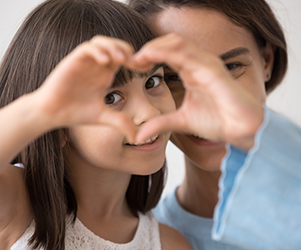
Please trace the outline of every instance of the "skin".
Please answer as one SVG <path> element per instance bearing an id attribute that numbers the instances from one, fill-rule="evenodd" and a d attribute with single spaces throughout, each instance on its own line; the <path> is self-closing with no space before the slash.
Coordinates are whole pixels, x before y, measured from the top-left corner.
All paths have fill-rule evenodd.
<path id="1" fill-rule="evenodd" d="M 153 27 L 160 36 L 170 33 L 178 33 L 168 35 L 159 42 L 152 42 L 146 45 L 136 56 L 136 64 L 143 64 L 141 68 L 146 69 L 155 62 L 165 61 L 171 69 L 166 71 L 167 76 L 173 75 L 173 70 L 180 75 L 182 83 L 174 77 L 167 81 L 176 103 L 178 110 L 173 114 L 161 117 L 145 125 L 138 134 L 137 141 L 151 134 L 169 129 L 175 131 L 172 135 L 171 140 L 185 155 L 185 167 L 186 171 L 184 181 L 177 190 L 177 198 L 182 207 L 194 214 L 212 219 L 215 206 L 218 200 L 217 194 L 221 160 L 225 153 L 225 142 L 231 143 L 247 151 L 253 146 L 255 133 L 263 121 L 263 112 L 262 105 L 266 99 L 264 85 L 272 71 L 273 59 L 273 51 L 269 43 L 263 48 L 258 47 L 252 34 L 247 30 L 234 24 L 223 14 L 209 8 L 190 8 L 186 7 L 176 8 L 171 7 L 150 18 Z"/>
<path id="2" fill-rule="evenodd" d="M 137 146 L 129 145 L 139 127 L 150 119 L 176 109 L 169 90 L 163 79 L 163 68 L 155 68 L 123 85 L 110 87 L 114 76 L 120 66 L 129 64 L 130 59 L 133 55 L 133 49 L 125 42 L 110 38 L 99 36 L 78 46 L 73 52 L 63 59 L 45 81 L 41 87 L 34 92 L 23 96 L 0 110 L 1 129 L 0 160 L 0 242 L 3 249 L 9 249 L 13 244 L 23 233 L 33 219 L 22 174 L 23 169 L 17 168 L 9 164 L 15 155 L 31 141 L 46 132 L 56 128 L 69 127 L 67 139 L 62 144 L 67 153 L 66 161 L 71 183 L 78 203 L 78 217 L 84 225 L 94 233 L 105 239 L 118 243 L 125 243 L 132 240 L 136 232 L 139 220 L 129 209 L 125 195 L 132 174 L 150 174 L 159 170 L 163 164 L 165 156 L 165 149 L 169 138 L 170 132 L 162 132 L 150 143 L 143 143 Z M 186 240 L 176 231 L 166 226 L 160 224 L 161 240 L 163 249 L 191 249 Z M 17 120 L 23 113 L 30 114 L 20 121 Z"/>

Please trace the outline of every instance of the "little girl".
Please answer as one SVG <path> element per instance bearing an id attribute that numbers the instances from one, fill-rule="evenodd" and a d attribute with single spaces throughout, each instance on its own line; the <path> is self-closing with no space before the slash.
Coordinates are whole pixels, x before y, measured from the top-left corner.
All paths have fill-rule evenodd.
<path id="1" fill-rule="evenodd" d="M 187 242 L 178 232 L 157 223 L 150 211 L 157 203 L 163 190 L 165 149 L 170 133 L 160 133 L 139 144 L 133 144 L 133 139 L 137 128 L 150 119 L 175 109 L 171 95 L 163 79 L 163 68 L 159 65 L 144 73 L 126 70 L 122 65 L 128 66 L 134 52 L 154 36 L 143 20 L 134 12 L 121 3 L 108 0 L 48 0 L 37 7 L 27 18 L 15 36 L 3 60 L 0 70 L 0 172 L 0 243 L 1 249 L 144 249 L 191 249 Z"/>

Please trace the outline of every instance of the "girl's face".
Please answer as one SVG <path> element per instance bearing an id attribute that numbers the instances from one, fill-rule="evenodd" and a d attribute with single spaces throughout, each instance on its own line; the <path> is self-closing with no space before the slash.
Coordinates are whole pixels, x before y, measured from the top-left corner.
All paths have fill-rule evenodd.
<path id="1" fill-rule="evenodd" d="M 165 158 L 165 151 L 167 143 L 169 139 L 170 133 L 162 133 L 148 139 L 144 144 L 138 145 L 130 145 L 124 135 L 112 127 L 102 125 L 96 126 L 80 126 L 74 127 L 69 130 L 69 143 L 67 155 L 68 162 L 72 164 L 80 164 L 79 166 L 90 167 L 95 167 L 107 170 L 114 170 L 132 174 L 147 175 L 158 171 L 163 165 Z M 105 101 L 108 106 L 117 111 L 122 112 L 129 116 L 138 127 L 148 120 L 156 116 L 175 110 L 175 105 L 171 94 L 163 79 L 164 72 L 162 67 L 149 71 L 145 76 L 134 77 L 131 81 L 119 86 L 114 86 L 107 91 Z"/>
<path id="2" fill-rule="evenodd" d="M 214 10 L 206 8 L 193 8 L 183 7 L 181 8 L 169 8 L 155 16 L 152 20 L 152 24 L 159 35 L 175 32 L 181 35 L 185 38 L 197 44 L 200 49 L 211 52 L 224 60 L 226 66 L 236 80 L 251 93 L 263 104 L 266 98 L 264 83 L 271 67 L 271 63 L 265 48 L 259 49 L 252 34 L 247 30 L 234 24 L 223 14 Z M 225 144 L 206 141 L 190 135 L 184 134 L 173 133 L 171 137 L 172 142 L 195 164 L 202 169 L 212 171 L 219 169 L 221 160 L 225 153 Z M 185 89 L 172 71 L 167 69 L 166 72 L 166 81 L 173 95 L 177 108 L 181 105 L 185 93 Z"/>

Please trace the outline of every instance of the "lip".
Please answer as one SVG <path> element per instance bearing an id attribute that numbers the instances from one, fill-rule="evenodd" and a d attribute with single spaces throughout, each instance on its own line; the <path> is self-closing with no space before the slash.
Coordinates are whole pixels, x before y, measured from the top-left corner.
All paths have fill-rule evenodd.
<path id="1" fill-rule="evenodd" d="M 214 146 L 224 144 L 221 142 L 216 142 L 200 138 L 196 137 L 192 135 L 186 135 L 191 141 L 197 145 L 202 146 Z"/>
<path id="2" fill-rule="evenodd" d="M 161 148 L 162 144 L 163 144 L 163 140 L 162 135 L 159 135 L 157 139 L 150 143 L 148 143 L 140 145 L 135 146 L 133 145 L 126 145 L 128 144 L 124 145 L 128 147 L 131 149 L 139 151 L 154 151 L 160 148 Z"/>

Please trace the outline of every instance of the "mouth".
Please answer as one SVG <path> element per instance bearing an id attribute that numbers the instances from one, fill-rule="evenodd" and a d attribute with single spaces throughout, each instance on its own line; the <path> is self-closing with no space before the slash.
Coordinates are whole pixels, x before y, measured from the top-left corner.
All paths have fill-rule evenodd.
<path id="1" fill-rule="evenodd" d="M 192 134 L 188 134 L 188 136 L 192 136 L 196 138 L 204 140 L 209 140 L 204 137 L 201 137 L 197 135 Z"/>
<path id="2" fill-rule="evenodd" d="M 165 150 L 164 146 L 166 145 L 167 141 L 164 137 L 163 135 L 156 135 L 152 137 L 141 143 L 135 144 L 125 143 L 125 147 L 130 148 L 128 149 L 142 152 L 157 152 L 155 153 L 161 152 L 165 152 Z"/>
<path id="3" fill-rule="evenodd" d="M 127 143 L 124 145 L 133 146 L 141 146 L 153 144 L 159 137 L 158 133 L 157 135 L 154 136 L 141 143 L 137 144 L 133 144 Z"/>

